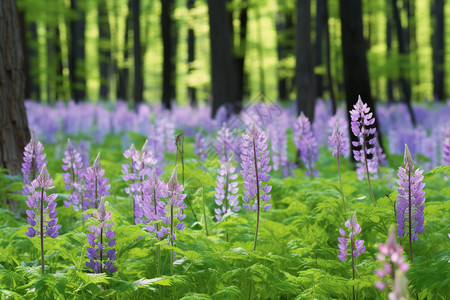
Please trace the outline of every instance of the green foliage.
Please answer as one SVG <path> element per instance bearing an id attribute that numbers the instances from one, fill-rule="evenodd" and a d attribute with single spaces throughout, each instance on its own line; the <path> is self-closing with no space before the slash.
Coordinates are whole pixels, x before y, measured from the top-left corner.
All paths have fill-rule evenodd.
<path id="1" fill-rule="evenodd" d="M 63 206 L 62 201 L 67 195 L 61 178 L 60 159 L 54 155 L 57 145 L 45 145 L 58 195 L 58 217 L 62 227 L 59 238 L 45 240 L 46 275 L 41 275 L 39 265 L 39 240 L 25 236 L 27 228 L 24 198 L 10 192 L 21 190 L 20 178 L 1 176 L 0 243 L 0 299 L 214 299 L 265 299 L 351 299 L 353 285 L 362 299 L 384 299 L 388 293 L 378 291 L 373 284 L 378 279 L 373 270 L 382 266 L 375 259 L 379 244 L 386 241 L 388 228 L 395 223 L 393 204 L 385 195 L 395 201 L 397 194 L 395 181 L 386 177 L 372 181 L 377 204 L 376 209 L 371 203 L 365 181 L 359 181 L 350 163 L 342 160 L 342 175 L 345 195 L 349 201 L 350 209 L 345 206 L 340 192 L 335 160 L 326 149 L 322 149 L 318 166 L 321 177 L 312 179 L 305 176 L 303 169 L 296 170 L 296 178 L 283 178 L 280 172 L 272 172 L 272 210 L 261 214 L 260 232 L 257 251 L 252 251 L 256 214 L 244 211 L 225 217 L 222 222 L 216 224 L 214 216 L 214 191 L 218 159 L 209 160 L 202 166 L 192 153 L 192 139 L 186 138 L 185 184 L 191 206 L 186 209 L 186 230 L 177 234 L 175 246 L 171 247 L 164 241 L 159 241 L 145 230 L 143 225 L 132 225 L 131 198 L 122 191 L 126 185 L 121 178 L 120 165 L 125 162 L 117 137 L 109 136 L 99 149 L 93 149 L 91 156 L 98 152 L 102 152 L 102 163 L 111 182 L 111 195 L 106 198 L 107 209 L 111 210 L 116 232 L 117 272 L 111 275 L 101 274 L 94 275 L 86 268 L 87 228 L 91 221 L 82 222 L 81 214 Z M 425 232 L 413 246 L 414 260 L 407 274 L 410 295 L 418 294 L 420 299 L 445 299 L 449 292 L 450 231 L 449 202 L 450 189 L 445 178 L 449 168 L 442 166 L 425 174 Z M 357 276 L 353 281 L 350 260 L 342 262 L 337 258 L 339 229 L 355 210 L 362 228 L 361 237 L 365 242 L 366 252 L 356 259 Z M 156 274 L 156 245 L 161 245 L 161 277 Z M 176 254 L 173 275 L 170 275 L 170 255 L 172 249 Z M 161 178 L 166 181 L 174 164 L 169 164 Z M 7 206 L 5 198 L 15 201 L 16 213 Z M 405 254 L 410 253 L 406 238 L 398 241 L 403 243 Z M 132 136 L 137 145 L 143 142 L 142 137 Z M 381 169 L 385 175 L 397 165 Z"/>

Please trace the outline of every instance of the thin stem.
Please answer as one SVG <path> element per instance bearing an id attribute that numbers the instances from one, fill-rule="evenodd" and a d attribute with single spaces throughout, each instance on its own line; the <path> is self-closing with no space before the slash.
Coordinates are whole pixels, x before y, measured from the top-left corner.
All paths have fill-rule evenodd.
<path id="1" fill-rule="evenodd" d="M 355 278 L 355 264 L 353 252 L 354 250 L 354 241 L 352 236 L 351 241 L 351 247 L 352 253 L 351 251 L 352 261 L 352 265 L 353 277 L 353 281 Z M 353 300 L 355 300 L 355 289 L 353 284 Z"/>
<path id="2" fill-rule="evenodd" d="M 208 232 L 207 221 L 205 205 L 204 190 L 203 186 L 202 188 L 202 193 L 203 207 L 203 211 L 205 227 L 205 232 L 207 238 L 209 236 Z"/>
<path id="3" fill-rule="evenodd" d="M 228 201 L 227 197 L 228 191 L 228 180 L 229 174 L 227 171 L 226 176 L 225 184 L 224 195 L 224 200 L 222 201 L 225 201 L 225 212 L 228 212 Z M 228 242 L 229 240 L 228 231 L 226 231 L 226 241 Z"/>
<path id="4" fill-rule="evenodd" d="M 256 148 L 256 144 L 255 137 L 253 137 L 254 164 L 255 170 L 256 180 L 257 204 L 257 219 L 255 235 L 254 240 L 254 246 L 253 251 L 257 250 L 256 249 L 258 232 L 259 225 L 260 207 L 260 200 L 259 185 L 258 170 L 257 165 Z"/>
<path id="5" fill-rule="evenodd" d="M 160 245 L 158 245 L 156 246 L 157 264 L 157 275 L 159 278 L 160 274 L 161 259 L 160 252 Z M 157 211 L 156 192 L 156 185 L 153 189 L 154 210 L 155 219 L 157 215 Z M 160 229 L 160 225 L 158 220 L 156 220 L 157 224 L 155 225 L 157 226 L 156 231 L 159 231 Z M 158 235 L 156 235 L 158 241 L 160 240 Z"/>
<path id="6" fill-rule="evenodd" d="M 338 144 L 337 151 L 337 160 L 338 170 L 338 174 L 340 185 L 340 187 L 343 199 L 344 205 L 345 206 L 343 207 L 348 206 L 348 201 L 346 201 L 345 195 L 343 189 L 341 177 L 340 164 L 340 157 L 339 159 L 340 154 L 339 150 L 339 146 Z"/>
<path id="7" fill-rule="evenodd" d="M 40 225 L 40 238 L 41 254 L 41 258 L 42 274 L 46 273 L 45 272 L 44 265 L 44 230 L 43 226 L 44 220 L 44 189 L 43 187 L 41 192 L 40 209 L 40 218 L 41 216 Z"/>
<path id="8" fill-rule="evenodd" d="M 408 165 L 408 190 L 409 208 L 409 240 L 410 250 L 411 264 L 413 261 L 412 242 L 412 216 L 411 209 L 412 205 L 411 188 L 411 172 L 410 165 Z"/>
<path id="9" fill-rule="evenodd" d="M 173 247 L 174 243 L 173 245 L 173 205 L 171 205 L 170 213 L 171 221 L 171 231 L 170 229 L 171 237 L 170 235 L 171 246 Z M 173 275 L 173 256 L 174 252 L 172 247 L 171 251 L 170 262 L 170 267 L 171 275 Z"/>
<path id="10" fill-rule="evenodd" d="M 103 250 L 100 250 L 99 248 L 100 260 L 100 273 L 103 273 L 103 266 L 102 268 L 103 261 L 102 263 L 103 257 Z M 103 248 L 103 229 L 101 226 L 100 231 L 100 243 L 102 246 Z"/>
<path id="11" fill-rule="evenodd" d="M 373 194 L 371 185 L 369 169 L 368 168 L 367 152 L 366 145 L 366 137 L 364 134 L 363 140 L 363 144 L 362 146 L 364 150 L 364 155 L 365 165 L 368 182 L 371 198 L 374 203 L 374 206 L 376 206 L 376 202 Z"/>

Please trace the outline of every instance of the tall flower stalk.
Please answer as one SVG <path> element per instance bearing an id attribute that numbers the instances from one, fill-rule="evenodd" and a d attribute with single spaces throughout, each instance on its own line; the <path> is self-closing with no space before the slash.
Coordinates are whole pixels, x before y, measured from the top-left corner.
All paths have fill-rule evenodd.
<path id="1" fill-rule="evenodd" d="M 418 237 L 417 235 L 424 233 L 424 211 L 425 193 L 422 191 L 425 185 L 422 181 L 424 177 L 423 174 L 423 170 L 416 169 L 414 172 L 414 164 L 408 147 L 405 143 L 405 151 L 404 160 L 405 168 L 399 167 L 398 174 L 399 179 L 396 180 L 400 187 L 398 190 L 397 203 L 397 228 L 399 237 L 403 237 L 405 233 L 405 222 L 407 227 L 409 237 L 410 257 L 412 263 L 413 261 L 412 241 L 417 241 Z"/>
<path id="2" fill-rule="evenodd" d="M 344 198 L 345 198 L 342 184 L 340 166 L 340 155 L 344 156 L 345 152 L 346 154 L 348 150 L 348 140 L 345 135 L 345 134 L 338 126 L 338 122 L 336 122 L 336 125 L 332 133 L 328 138 L 328 143 L 333 152 L 333 157 L 334 155 L 337 159 L 338 171 L 339 180 L 340 184 L 341 192 Z"/>
<path id="3" fill-rule="evenodd" d="M 270 178 L 269 171 L 270 173 L 271 168 L 268 164 L 270 160 L 269 156 L 270 152 L 267 148 L 266 142 L 267 138 L 264 132 L 260 131 L 253 123 L 247 134 L 242 135 L 243 139 L 243 143 L 241 151 L 241 168 L 242 166 L 241 174 L 243 178 L 244 192 L 243 201 L 245 202 L 242 207 L 246 210 L 252 209 L 257 212 L 257 217 L 253 251 L 256 251 L 257 239 L 258 235 L 261 201 L 268 202 L 272 196 L 268 194 L 272 187 L 267 185 L 263 186 L 262 184 L 268 182 Z M 263 208 L 267 211 L 271 208 L 272 204 L 266 204 Z"/>
<path id="4" fill-rule="evenodd" d="M 216 191 L 215 198 L 215 202 L 220 207 L 214 209 L 216 216 L 217 222 L 220 222 L 222 219 L 224 214 L 229 214 L 233 212 L 238 212 L 241 208 L 239 205 L 238 197 L 237 193 L 239 189 L 238 186 L 238 182 L 233 180 L 236 180 L 238 176 L 235 172 L 237 169 L 232 166 L 231 159 L 227 163 L 222 163 L 221 167 L 218 171 L 217 181 L 215 191 Z M 228 231 L 226 234 L 226 240 L 228 243 Z"/>
<path id="5" fill-rule="evenodd" d="M 338 242 L 339 252 L 338 257 L 341 261 L 345 261 L 348 254 L 347 251 L 348 245 L 350 242 L 352 261 L 352 268 L 353 280 L 355 279 L 356 273 L 356 269 L 355 258 L 364 253 L 366 249 L 364 245 L 364 240 L 355 240 L 355 236 L 361 232 L 361 228 L 357 221 L 356 215 L 356 211 L 355 211 L 352 218 L 347 220 L 345 223 L 345 227 L 349 229 L 350 231 L 348 235 L 343 228 L 339 228 L 339 231 L 342 237 L 338 237 Z M 355 290 L 353 285 L 353 299 L 355 299 Z"/>
<path id="6" fill-rule="evenodd" d="M 86 262 L 86 266 L 93 269 L 94 273 L 103 273 L 105 269 L 110 273 L 117 271 L 117 267 L 114 267 L 115 255 L 116 251 L 114 247 L 116 239 L 114 237 L 116 232 L 111 229 L 113 222 L 110 222 L 111 218 L 111 212 L 107 212 L 105 206 L 103 197 L 102 196 L 98 209 L 93 214 L 93 219 L 96 220 L 99 225 L 93 225 L 88 227 L 91 232 L 86 234 L 88 241 L 90 247 L 87 248 L 87 254 L 90 261 Z"/>
<path id="7" fill-rule="evenodd" d="M 80 191 L 81 186 L 81 180 L 84 174 L 82 158 L 80 154 L 71 143 L 70 138 L 67 141 L 67 148 L 64 154 L 62 169 L 66 171 L 63 175 L 66 190 L 70 191 L 70 194 L 68 198 L 68 201 L 64 200 L 64 204 L 67 208 L 68 206 L 73 205 L 74 210 L 78 210 L 80 205 L 83 204 L 79 202 L 79 198 L 76 191 Z"/>
<path id="8" fill-rule="evenodd" d="M 57 204 L 54 202 L 58 194 L 53 194 L 47 195 L 46 191 L 54 188 L 52 185 L 53 181 L 50 177 L 45 164 L 44 164 L 38 177 L 31 182 L 31 186 L 28 186 L 28 190 L 31 194 L 28 198 L 27 204 L 30 209 L 26 210 L 27 216 L 27 220 L 29 224 L 28 230 L 25 234 L 29 237 L 39 236 L 41 249 L 41 261 L 42 273 L 45 273 L 44 264 L 44 238 L 48 237 L 55 238 L 59 235 L 58 231 L 62 226 L 57 224 L 58 220 L 56 217 L 57 213 L 55 209 Z"/>
<path id="9" fill-rule="evenodd" d="M 353 150 L 355 160 L 364 164 L 365 172 L 367 176 L 371 199 L 376 207 L 376 202 L 373 193 L 370 178 L 370 171 L 375 169 L 375 173 L 377 169 L 373 166 L 376 161 L 372 161 L 376 151 L 375 147 L 376 139 L 375 137 L 376 129 L 373 125 L 375 121 L 369 107 L 364 103 L 363 103 L 359 95 L 357 103 L 354 105 L 354 109 L 350 111 L 351 121 L 351 129 L 357 140 L 352 142 L 353 146 L 361 149 Z"/>
<path id="10" fill-rule="evenodd" d="M 300 156 L 304 164 L 307 169 L 306 173 L 305 171 L 306 176 L 315 177 L 319 176 L 318 171 L 315 167 L 315 163 L 318 159 L 318 147 L 316 139 L 312 130 L 310 121 L 302 112 L 294 124 L 294 141 L 295 145 L 300 152 Z"/>
<path id="11" fill-rule="evenodd" d="M 33 131 L 30 142 L 25 146 L 22 167 L 23 178 L 23 182 L 25 185 L 22 194 L 25 195 L 32 193 L 28 189 L 29 185 L 39 174 L 43 166 L 48 162 L 44 161 L 46 154 L 42 153 L 44 149 L 42 143 L 37 140 Z"/>
<path id="12" fill-rule="evenodd" d="M 92 166 L 92 167 L 87 168 L 85 176 L 86 189 L 86 193 L 84 195 L 84 200 L 83 210 L 86 210 L 90 208 L 96 208 L 99 206 L 101 198 L 109 195 L 109 191 L 110 185 L 106 183 L 108 183 L 109 179 L 105 177 L 105 170 L 101 167 L 100 158 L 100 152 L 98 154 Z M 85 219 L 90 216 L 84 216 Z"/>

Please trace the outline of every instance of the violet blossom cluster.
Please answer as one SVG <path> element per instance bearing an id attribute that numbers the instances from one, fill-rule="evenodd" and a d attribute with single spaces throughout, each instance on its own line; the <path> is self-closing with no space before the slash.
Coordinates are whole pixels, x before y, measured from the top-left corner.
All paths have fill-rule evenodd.
<path id="1" fill-rule="evenodd" d="M 131 145 L 129 149 L 124 152 L 124 157 L 130 159 L 131 159 L 131 164 L 122 164 L 123 179 L 127 181 L 131 180 L 130 187 L 126 187 L 125 190 L 127 194 L 132 195 L 133 199 L 133 212 L 135 224 L 144 222 L 144 198 L 142 185 L 147 178 L 151 176 L 152 168 L 156 163 L 156 161 L 153 157 L 152 152 L 148 150 L 148 142 L 146 141 L 140 151 L 136 150 L 134 144 Z"/>
<path id="2" fill-rule="evenodd" d="M 194 152 L 197 156 L 198 155 L 202 162 L 204 162 L 208 156 L 208 145 L 209 147 L 208 139 L 203 135 L 201 131 L 198 131 L 195 136 L 194 148 Z"/>
<path id="3" fill-rule="evenodd" d="M 28 189 L 31 182 L 36 179 L 42 168 L 48 161 L 44 161 L 47 154 L 43 153 L 44 149 L 42 143 L 37 140 L 33 131 L 30 142 L 25 146 L 22 167 L 23 179 L 24 187 L 22 193 L 24 195 L 31 193 Z"/>
<path id="4" fill-rule="evenodd" d="M 225 214 L 230 214 L 233 212 L 237 212 L 242 208 L 239 206 L 238 195 L 238 182 L 234 180 L 236 180 L 238 176 L 235 172 L 236 168 L 232 166 L 231 159 L 227 163 L 222 163 L 220 169 L 218 169 L 218 173 L 216 187 L 215 202 L 220 207 L 214 209 L 217 222 L 220 222 Z"/>
<path id="5" fill-rule="evenodd" d="M 176 166 L 167 184 L 168 196 L 169 198 L 167 202 L 167 210 L 170 211 L 170 219 L 167 217 L 162 218 L 163 222 L 170 225 L 169 240 L 173 246 L 173 242 L 176 238 L 176 232 L 174 231 L 174 227 L 179 231 L 184 231 L 185 225 L 183 221 L 186 216 L 182 211 L 188 206 L 183 202 L 187 195 L 182 193 L 184 190 L 184 186 L 179 184 L 177 176 L 177 168 Z M 161 238 L 164 238 L 165 234 L 164 231 L 157 235 Z M 178 221 L 174 220 L 175 217 Z M 175 222 L 177 223 L 175 226 Z"/>
<path id="6" fill-rule="evenodd" d="M 86 267 L 93 269 L 94 273 L 103 273 L 105 269 L 110 273 L 117 271 L 117 267 L 114 266 L 116 251 L 114 247 L 116 240 L 114 237 L 116 232 L 112 230 L 113 222 L 111 222 L 111 212 L 107 212 L 105 207 L 104 198 L 102 197 L 97 211 L 93 211 L 93 219 L 100 224 L 88 226 L 91 233 L 87 233 L 87 239 L 90 247 L 87 248 L 87 254 L 90 261 L 86 263 Z"/>
<path id="7" fill-rule="evenodd" d="M 168 197 L 168 188 L 166 184 L 157 177 L 155 169 L 154 169 L 150 180 L 144 181 L 142 185 L 143 191 L 144 201 L 143 212 L 146 219 L 147 217 L 146 228 L 150 233 L 154 233 L 160 238 L 164 238 L 164 237 L 168 231 L 168 228 L 163 226 L 160 221 L 164 221 L 166 224 L 170 224 L 170 220 L 166 217 L 167 209 L 166 203 L 162 199 Z"/>
<path id="8" fill-rule="evenodd" d="M 270 177 L 269 173 L 272 167 L 268 165 L 270 160 L 269 156 L 270 152 L 267 148 L 266 140 L 267 140 L 265 133 L 259 130 L 253 122 L 253 124 L 246 134 L 242 135 L 244 141 L 241 150 L 241 168 L 242 166 L 241 174 L 243 178 L 244 191 L 243 202 L 244 200 L 243 209 L 255 211 L 260 208 L 260 199 L 267 203 L 271 197 L 269 193 L 272 187 L 266 184 L 263 186 L 263 182 L 265 183 L 269 181 Z M 266 204 L 263 208 L 267 211 L 271 208 L 272 204 Z M 262 196 L 260 194 L 262 190 Z"/>
<path id="9" fill-rule="evenodd" d="M 444 138 L 442 144 L 442 164 L 449 166 L 450 166 L 450 127 L 446 129 L 446 130 L 444 133 Z"/>
<path id="10" fill-rule="evenodd" d="M 392 290 L 389 294 L 389 299 L 400 299 L 398 296 L 401 291 L 399 281 L 409 268 L 409 264 L 405 262 L 405 258 L 402 254 L 403 248 L 397 244 L 396 240 L 395 231 L 391 228 L 388 239 L 386 244 L 379 244 L 379 251 L 381 252 L 376 255 L 377 260 L 383 263 L 383 269 L 375 269 L 375 274 L 382 280 L 375 282 L 375 287 L 380 290 L 383 290 L 390 286 Z"/>
<path id="11" fill-rule="evenodd" d="M 224 163 L 228 161 L 232 156 L 233 155 L 235 146 L 234 145 L 234 141 L 232 137 L 232 133 L 228 127 L 226 122 L 224 122 L 221 128 L 218 132 L 217 138 L 216 141 L 216 152 L 218 156 L 221 163 Z"/>
<path id="12" fill-rule="evenodd" d="M 333 155 L 333 156 L 337 157 L 340 155 L 345 156 L 348 152 L 349 148 L 349 144 L 348 139 L 343 129 L 339 127 L 339 123 L 340 122 L 336 121 L 336 124 L 331 135 L 329 136 L 328 137 L 328 144 L 331 149 L 332 149 Z"/>
<path id="13" fill-rule="evenodd" d="M 418 237 L 417 234 L 424 234 L 424 211 L 425 193 L 423 190 L 425 183 L 423 183 L 423 170 L 414 169 L 412 158 L 407 146 L 405 144 L 405 156 L 404 158 L 405 168 L 399 167 L 397 175 L 399 179 L 396 180 L 400 187 L 398 190 L 397 203 L 397 228 L 399 237 L 403 237 L 405 233 L 405 223 L 413 241 L 417 241 Z"/>
<path id="14" fill-rule="evenodd" d="M 62 174 L 65 184 L 65 189 L 72 192 L 68 197 L 68 201 L 64 200 L 64 204 L 67 208 L 72 204 L 75 211 L 80 210 L 82 203 L 80 200 L 80 194 L 84 193 L 83 187 L 84 187 L 81 183 L 84 175 L 83 164 L 82 159 L 80 154 L 73 146 L 69 138 L 67 142 L 67 147 L 64 153 L 63 163 L 62 168 L 66 172 Z"/>
<path id="15" fill-rule="evenodd" d="M 343 228 L 339 228 L 339 232 L 342 237 L 338 237 L 339 256 L 338 256 L 340 260 L 344 262 L 348 254 L 347 251 L 348 245 L 350 242 L 351 251 L 351 255 L 355 258 L 364 253 L 366 249 L 364 245 L 364 240 L 355 240 L 355 236 L 361 232 L 361 228 L 357 221 L 356 215 L 356 211 L 355 211 L 352 218 L 347 220 L 345 223 L 345 227 L 349 229 L 349 234 L 347 234 Z"/>
<path id="16" fill-rule="evenodd" d="M 52 179 L 50 177 L 45 164 L 44 164 L 38 177 L 32 181 L 30 186 L 27 187 L 30 194 L 26 203 L 30 209 L 26 210 L 27 218 L 29 225 L 28 230 L 25 234 L 29 237 L 33 237 L 37 235 L 42 238 L 50 237 L 55 239 L 59 234 L 58 230 L 62 227 L 56 223 L 58 222 L 56 207 L 58 205 L 54 202 L 57 196 L 55 193 L 48 195 L 46 191 L 54 188 Z"/>
<path id="17" fill-rule="evenodd" d="M 109 179 L 105 177 L 105 170 L 101 167 L 100 158 L 100 152 L 98 154 L 92 166 L 92 167 L 87 168 L 84 178 L 86 191 L 84 195 L 83 204 L 83 211 L 84 211 L 90 208 L 94 208 L 98 207 L 101 198 L 110 195 L 109 191 L 110 185 L 106 183 L 108 183 Z"/>
<path id="18" fill-rule="evenodd" d="M 163 173 L 164 161 L 164 135 L 161 128 L 154 123 L 149 126 L 148 145 L 149 149 L 153 154 L 156 161 L 156 175 L 159 176 Z"/>
<path id="19" fill-rule="evenodd" d="M 281 121 L 281 118 L 278 118 L 267 127 L 267 132 L 271 147 L 273 170 L 277 171 L 281 169 L 284 177 L 290 176 L 294 177 L 294 173 L 293 170 L 298 167 L 293 163 L 289 161 L 287 154 L 287 134 L 286 132 L 288 128 L 286 122 Z"/>
<path id="20" fill-rule="evenodd" d="M 357 139 L 357 141 L 352 141 L 353 146 L 360 149 L 353 150 L 354 157 L 356 161 L 364 165 L 362 166 L 357 166 L 357 170 L 362 170 L 366 167 L 366 176 L 368 171 L 370 173 L 376 173 L 378 169 L 378 162 L 376 158 L 376 136 L 375 138 L 376 128 L 373 126 L 376 118 L 372 118 L 373 114 L 367 104 L 363 103 L 360 97 L 358 97 L 358 102 L 354 105 L 354 109 L 350 111 L 351 121 L 351 129 L 354 135 Z M 360 180 L 361 176 L 359 176 Z"/>
<path id="21" fill-rule="evenodd" d="M 318 171 L 315 167 L 315 163 L 318 159 L 318 145 L 311 127 L 310 121 L 302 112 L 294 124 L 294 141 L 295 145 L 300 152 L 300 156 L 307 170 L 305 173 L 308 176 L 319 176 Z"/>

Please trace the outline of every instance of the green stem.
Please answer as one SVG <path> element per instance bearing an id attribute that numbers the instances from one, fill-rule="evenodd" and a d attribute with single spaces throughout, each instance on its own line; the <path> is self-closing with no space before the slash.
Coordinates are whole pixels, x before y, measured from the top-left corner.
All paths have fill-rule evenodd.
<path id="1" fill-rule="evenodd" d="M 411 185 L 411 170 L 409 165 L 408 167 L 408 186 L 409 212 L 409 240 L 410 250 L 411 264 L 413 261 L 412 242 L 412 214 L 411 210 L 412 206 Z"/>
<path id="2" fill-rule="evenodd" d="M 257 250 L 256 249 L 258 232 L 259 226 L 260 206 L 260 202 L 259 185 L 258 170 L 257 166 L 256 147 L 256 142 L 257 141 L 253 140 L 254 159 L 254 163 L 256 179 L 257 204 L 257 219 L 255 235 L 254 240 L 254 244 L 253 251 Z"/>
<path id="3" fill-rule="evenodd" d="M 170 213 L 171 221 L 170 239 L 171 245 L 172 247 L 174 246 L 173 239 L 173 205 L 171 205 Z M 173 253 L 174 255 L 173 247 L 171 250 L 170 263 L 170 267 L 171 275 L 173 275 Z"/>
<path id="4" fill-rule="evenodd" d="M 363 140 L 363 145 L 362 146 L 364 150 L 364 158 L 366 171 L 368 182 L 371 198 L 374 204 L 375 207 L 376 205 L 375 197 L 374 197 L 371 185 L 369 169 L 368 168 L 367 154 L 366 143 L 366 137 L 365 134 Z"/>
<path id="5" fill-rule="evenodd" d="M 345 207 L 349 207 L 349 205 L 348 201 L 345 196 L 343 189 L 341 177 L 340 162 L 340 160 L 339 155 L 340 157 L 339 147 L 337 147 L 337 160 L 338 170 L 338 174 L 340 185 L 341 193 L 343 198 L 344 206 Z"/>
<path id="6" fill-rule="evenodd" d="M 354 241 L 352 236 L 351 241 L 351 249 L 352 263 L 353 279 L 354 281 L 355 279 L 355 265 L 353 252 L 354 250 Z M 355 293 L 354 282 L 353 285 L 353 300 L 355 300 Z"/>
<path id="7" fill-rule="evenodd" d="M 42 274 L 46 273 L 45 272 L 44 265 L 44 230 L 43 226 L 44 220 L 44 189 L 43 187 L 41 192 L 40 209 L 40 236 L 41 256 L 41 260 Z"/>
<path id="8" fill-rule="evenodd" d="M 205 202 L 204 193 L 204 189 L 202 186 L 202 192 L 203 208 L 203 212 L 205 227 L 205 233 L 207 238 L 209 235 L 208 233 L 207 220 L 206 212 L 205 205 L 206 207 Z"/>
<path id="9" fill-rule="evenodd" d="M 157 277 L 161 276 L 160 275 L 161 262 L 160 249 L 160 245 L 158 245 L 156 246 L 157 264 Z M 155 217 L 157 216 L 157 212 L 156 193 L 156 187 L 154 188 L 153 189 L 154 208 L 154 213 Z M 160 225 L 158 220 L 157 222 L 157 226 L 156 231 L 159 231 L 160 229 Z M 159 238 L 157 234 L 156 236 L 159 243 Z"/>
<path id="10" fill-rule="evenodd" d="M 103 250 L 100 250 L 99 248 L 100 260 L 100 273 L 103 273 L 102 261 L 103 259 Z M 100 243 L 103 247 L 103 229 L 101 226 L 100 231 Z"/>

